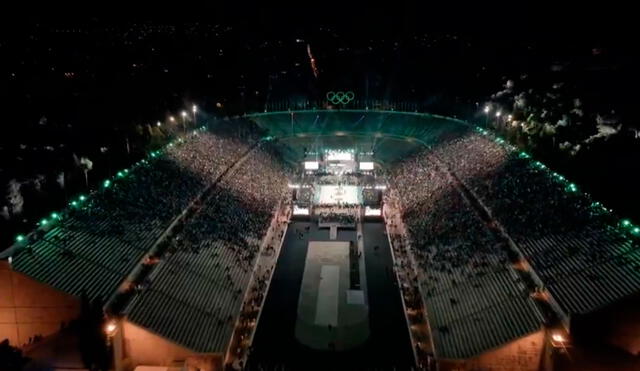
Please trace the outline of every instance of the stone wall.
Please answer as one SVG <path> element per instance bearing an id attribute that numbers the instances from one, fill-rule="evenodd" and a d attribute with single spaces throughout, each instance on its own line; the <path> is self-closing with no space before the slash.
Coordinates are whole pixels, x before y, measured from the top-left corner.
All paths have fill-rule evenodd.
<path id="1" fill-rule="evenodd" d="M 441 361 L 440 369 L 442 371 L 537 371 L 540 369 L 544 342 L 544 329 L 516 340 L 499 348 L 485 353 L 471 359 L 460 361 Z"/>
<path id="2" fill-rule="evenodd" d="M 218 354 L 199 354 L 148 331 L 143 328 L 124 320 L 119 328 L 122 330 L 122 342 L 123 370 L 133 370 L 137 366 L 185 366 L 185 370 L 192 371 L 216 371 L 222 369 L 222 355 Z"/>
<path id="3" fill-rule="evenodd" d="M 20 273 L 13 271 L 8 261 L 0 261 L 0 340 L 8 339 L 13 346 L 22 346 L 28 344 L 30 339 L 37 335 L 46 336 L 51 335 L 59 331 L 63 323 L 67 324 L 78 316 L 80 311 L 80 303 L 79 299 L 36 281 Z"/>

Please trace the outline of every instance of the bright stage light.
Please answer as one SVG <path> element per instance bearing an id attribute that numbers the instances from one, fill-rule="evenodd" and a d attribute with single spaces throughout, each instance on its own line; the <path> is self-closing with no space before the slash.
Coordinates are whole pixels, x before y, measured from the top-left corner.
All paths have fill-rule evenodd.
<path id="1" fill-rule="evenodd" d="M 366 206 L 365 209 L 365 216 L 378 216 L 382 215 L 381 209 L 377 208 L 372 208 L 368 206 Z"/>
<path id="2" fill-rule="evenodd" d="M 304 164 L 305 170 L 318 170 L 319 168 L 319 163 L 316 161 L 305 161 Z"/>
<path id="3" fill-rule="evenodd" d="M 299 207 L 296 205 L 294 205 L 293 214 L 294 215 L 309 215 L 310 211 L 309 212 L 309 208 L 303 208 Z"/>
<path id="4" fill-rule="evenodd" d="M 353 153 L 345 151 L 328 150 L 327 152 L 326 150 L 326 159 L 329 161 L 349 161 L 353 160 Z"/>
<path id="5" fill-rule="evenodd" d="M 320 185 L 314 198 L 314 203 L 322 205 L 332 204 L 358 204 L 362 203 L 362 191 L 361 187 L 352 185 L 343 185 L 339 186 L 335 185 Z"/>

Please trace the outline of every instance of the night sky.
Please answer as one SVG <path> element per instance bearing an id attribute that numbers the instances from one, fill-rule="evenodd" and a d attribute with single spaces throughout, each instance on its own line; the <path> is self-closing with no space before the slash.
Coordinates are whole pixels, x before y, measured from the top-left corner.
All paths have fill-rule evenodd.
<path id="1" fill-rule="evenodd" d="M 125 136 L 135 137 L 136 130 L 194 103 L 210 114 L 222 116 L 258 111 L 277 101 L 321 99 L 328 90 L 353 90 L 358 98 L 418 103 L 423 111 L 482 121 L 481 108 L 488 101 L 511 105 L 495 95 L 512 79 L 517 89 L 536 95 L 553 94 L 558 102 L 551 124 L 557 121 L 568 104 L 578 97 L 585 112 L 584 122 L 561 135 L 574 146 L 597 132 L 595 116 L 599 115 L 621 127 L 616 137 L 583 145 L 576 156 L 539 147 L 538 154 L 625 216 L 638 217 L 637 181 L 639 140 L 633 140 L 633 131 L 640 128 L 635 115 L 639 78 L 634 12 L 610 2 L 592 5 L 581 3 L 561 5 L 530 2 L 491 4 L 388 2 L 381 4 L 314 1 L 284 5 L 242 2 L 204 7 L 179 3 L 162 10 L 150 5 L 62 8 L 52 5 L 30 9 L 7 8 L 0 23 L 0 96 L 3 130 L 0 140 L 0 188 L 12 179 L 27 182 L 41 174 L 50 183 L 56 172 L 73 167 L 73 155 L 90 157 L 103 167 L 95 169 L 96 176 L 110 173 L 106 162 L 100 163 L 101 149 L 106 147 L 114 167 L 131 161 L 123 155 Z M 52 194 L 34 195 L 26 220 L 47 212 L 39 207 Z M 320 72 L 316 79 L 309 64 L 306 45 L 310 45 Z M 32 224 L 12 221 L 0 225 L 13 229 Z M 542 108 L 550 102 L 534 102 Z"/>

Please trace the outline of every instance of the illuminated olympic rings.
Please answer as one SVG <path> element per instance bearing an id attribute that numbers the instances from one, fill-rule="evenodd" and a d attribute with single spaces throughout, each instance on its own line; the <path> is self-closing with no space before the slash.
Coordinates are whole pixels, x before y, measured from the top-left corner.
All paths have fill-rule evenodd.
<path id="1" fill-rule="evenodd" d="M 333 104 L 346 104 L 350 102 L 354 99 L 355 95 L 352 91 L 343 92 L 341 91 L 336 92 L 330 91 L 331 92 L 327 92 L 326 97 L 329 102 Z"/>

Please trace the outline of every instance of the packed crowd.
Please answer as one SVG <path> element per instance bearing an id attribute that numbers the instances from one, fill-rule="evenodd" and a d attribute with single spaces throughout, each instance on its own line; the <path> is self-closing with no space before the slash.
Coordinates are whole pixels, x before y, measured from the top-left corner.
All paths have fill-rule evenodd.
<path id="1" fill-rule="evenodd" d="M 263 242 L 262 252 L 258 258 L 251 282 L 248 286 L 248 291 L 241 309 L 230 348 L 230 357 L 229 361 L 234 369 L 243 369 L 253 348 L 252 344 L 258 320 L 259 320 L 269 286 L 278 258 L 279 252 L 288 224 L 291 213 L 288 200 L 282 204 L 272 223 Z"/>
<path id="2" fill-rule="evenodd" d="M 358 183 L 358 178 L 356 174 L 350 173 L 338 175 L 332 175 L 334 174 L 319 176 L 314 178 L 313 182 L 318 185 L 354 185 Z"/>
<path id="3" fill-rule="evenodd" d="M 318 206 L 314 207 L 314 213 L 318 218 L 319 224 L 333 223 L 337 223 L 343 226 L 355 226 L 356 222 L 357 222 L 360 211 L 359 205 L 355 204 L 344 204 L 346 205 L 332 206 Z"/>
<path id="4" fill-rule="evenodd" d="M 323 224 L 334 223 L 340 224 L 342 226 L 354 226 L 356 222 L 356 216 L 352 214 L 348 214 L 333 212 L 335 213 L 323 213 L 319 215 L 319 224 Z"/>
<path id="5" fill-rule="evenodd" d="M 424 369 L 431 370 L 433 355 L 433 346 L 431 342 L 427 320 L 426 311 L 420 287 L 419 275 L 415 273 L 421 271 L 408 247 L 404 237 L 406 233 L 405 226 L 401 219 L 399 202 L 398 198 L 386 195 L 384 206 L 386 223 L 394 259 L 394 269 L 406 311 L 406 317 L 409 327 L 415 355 L 418 362 Z"/>
<path id="6" fill-rule="evenodd" d="M 421 283 L 425 295 L 492 272 L 505 269 L 508 260 L 504 249 L 485 223 L 474 211 L 455 186 L 452 179 L 439 167 L 432 153 L 422 152 L 399 165 L 392 170 L 390 181 L 397 197 L 397 202 L 407 229 L 408 241 L 419 267 L 423 272 Z"/>
<path id="7" fill-rule="evenodd" d="M 544 165 L 506 148 L 490 138 L 474 134 L 440 146 L 434 152 L 481 201 L 517 244 L 547 285 L 557 281 L 558 271 L 571 272 L 582 271 L 595 264 L 605 263 L 614 259 L 623 259 L 620 264 L 628 264 L 619 254 L 631 242 L 617 230 L 617 221 L 598 204 L 579 192 L 576 186 L 569 183 L 559 175 L 551 173 Z"/>
<path id="8" fill-rule="evenodd" d="M 218 290 L 234 293 L 235 298 L 239 299 L 246 288 L 264 236 L 276 208 L 288 195 L 287 177 L 280 163 L 269 152 L 258 150 L 249 155 L 247 159 L 215 185 L 210 198 L 203 200 L 195 216 L 186 222 L 182 231 L 172 238 L 169 254 L 203 255 L 211 258 L 206 262 L 195 261 L 191 264 L 203 265 L 201 271 L 206 273 L 205 269 L 212 269 L 209 273 L 212 279 L 218 280 Z M 225 315 L 234 316 L 236 308 L 231 306 Z M 223 276 L 218 275 L 220 271 L 225 272 Z"/>
<path id="9" fill-rule="evenodd" d="M 94 223 L 98 220 L 107 219 L 111 221 L 103 232 L 110 235 L 121 235 L 130 223 L 150 223 L 159 219 L 165 220 L 174 216 L 187 206 L 206 186 L 212 182 L 229 166 L 248 150 L 248 146 L 237 140 L 224 139 L 208 134 L 197 134 L 181 143 L 168 147 L 165 155 L 153 160 L 145 160 L 134 170 L 108 188 L 90 198 L 88 206 L 71 210 L 71 214 L 81 222 Z"/>
<path id="10" fill-rule="evenodd" d="M 443 357 L 464 357 L 455 343 L 479 349 L 492 349 L 505 342 L 500 338 L 517 328 L 524 332 L 537 328 L 540 315 L 530 296 L 533 292 L 529 273 L 515 269 L 518 256 L 512 243 L 491 214 L 486 212 L 455 174 L 443 163 L 435 152 L 427 150 L 413 156 L 392 169 L 390 175 L 390 187 L 385 199 L 385 217 L 395 258 L 394 265 L 407 311 L 406 315 L 414 342 L 415 354 L 420 363 L 429 369 L 436 351 Z M 494 325 L 502 322 L 507 314 L 510 319 L 508 326 Z M 428 326 L 422 321 L 427 318 Z"/>
<path id="11" fill-rule="evenodd" d="M 296 200 L 299 204 L 308 205 L 312 202 L 314 192 L 312 188 L 301 188 L 296 191 L 297 195 Z"/>
<path id="12" fill-rule="evenodd" d="M 261 250 L 268 257 L 276 257 L 277 239 L 282 237 L 282 231 L 274 231 L 274 225 L 281 226 L 282 222 L 275 221 L 274 213 L 288 195 L 287 175 L 280 161 L 269 151 L 268 144 L 263 144 L 245 154 L 198 198 L 179 221 L 178 226 L 172 229 L 168 239 L 160 250 L 157 266 L 152 269 L 145 280 L 146 285 L 140 289 L 127 308 L 130 320 L 155 332 L 167 336 L 175 341 L 181 339 L 194 347 L 206 349 L 211 352 L 225 351 L 234 333 L 243 301 L 247 297 L 255 308 L 265 295 L 266 280 L 270 275 L 272 267 L 262 268 L 256 265 Z M 171 323 L 157 323 L 150 320 L 168 302 L 176 308 L 163 314 L 173 316 Z M 193 336 L 194 315 L 198 317 L 200 327 L 216 331 L 203 331 Z M 255 314 L 244 314 L 239 323 L 241 327 L 255 320 Z M 239 334 L 240 340 L 244 340 L 245 335 Z"/>
<path id="13" fill-rule="evenodd" d="M 449 295 L 446 306 L 469 305 L 481 300 L 482 287 L 503 287 L 496 294 L 504 295 L 504 301 L 519 297 L 523 290 L 531 294 L 533 287 L 546 289 L 569 313 L 585 313 L 611 302 L 636 289 L 637 283 L 630 272 L 635 269 L 634 255 L 640 245 L 614 216 L 560 175 L 549 171 L 543 164 L 489 136 L 472 134 L 446 142 L 406 160 L 392 170 L 390 176 L 392 195 L 398 199 L 398 209 L 407 230 L 403 238 L 416 262 L 415 280 L 427 305 L 438 305 L 435 297 Z M 521 256 L 528 262 L 535 272 L 535 279 L 527 272 L 514 270 L 509 262 Z M 455 297 L 456 287 L 473 286 L 471 293 Z M 444 323 L 436 329 L 439 334 L 446 334 L 450 328 Z M 599 288 L 607 286 L 623 289 L 598 292 Z M 572 284 L 579 281 L 584 285 L 580 290 L 573 290 Z M 403 247 L 404 241 L 393 241 Z M 400 271 L 406 270 L 406 266 L 399 266 Z"/>
<path id="14" fill-rule="evenodd" d="M 486 137 L 473 134 L 438 147 L 435 152 L 460 179 L 476 193 L 491 210 L 494 216 L 503 223 L 511 235 L 535 237 L 553 233 L 566 233 L 594 223 L 599 224 L 602 220 L 592 207 L 589 200 L 571 189 L 568 185 L 551 176 L 547 169 L 526 158 L 521 158 L 517 152 L 510 152 L 504 147 Z"/>
<path id="15" fill-rule="evenodd" d="M 377 189 L 367 188 L 363 188 L 362 193 L 362 198 L 365 205 L 378 205 L 381 199 L 381 191 Z"/>
<path id="16" fill-rule="evenodd" d="M 223 178 L 216 188 L 212 198 L 205 202 L 196 218 L 190 220 L 188 224 L 175 242 L 177 248 L 189 250 L 195 253 L 217 241 L 225 241 L 227 248 L 233 250 L 236 257 L 234 262 L 227 262 L 228 264 L 240 266 L 246 271 L 250 269 L 266 227 L 278 202 L 287 195 L 287 177 L 278 161 L 265 152 L 260 151 L 249 156 L 247 160 L 229 176 Z"/>
<path id="17" fill-rule="evenodd" d="M 61 280 L 60 278 L 78 275 L 90 277 L 103 270 L 120 273 L 103 278 L 103 285 L 91 285 L 85 294 L 91 298 L 109 296 L 119 283 L 120 275 L 128 275 L 144 254 L 148 252 L 173 219 L 178 215 L 221 174 L 250 148 L 236 139 L 220 137 L 204 132 L 197 132 L 167 147 L 164 153 L 154 155 L 104 183 L 101 190 L 89 196 L 81 196 L 74 200 L 66 211 L 57 215 L 54 221 L 47 223 L 47 231 L 41 228 L 28 238 L 27 245 L 14 260 L 15 269 L 29 273 L 43 282 L 52 282 L 58 289 L 73 293 L 80 292 L 86 286 L 83 280 Z M 81 258 L 92 263 L 78 268 L 73 258 Z M 49 256 L 53 251 L 55 259 L 38 259 L 41 253 Z M 51 269 L 44 269 L 41 265 L 51 265 Z"/>

